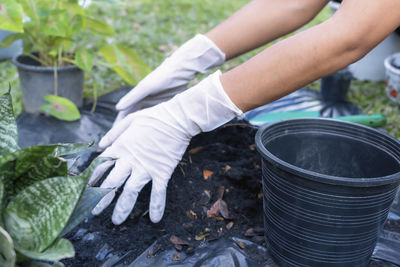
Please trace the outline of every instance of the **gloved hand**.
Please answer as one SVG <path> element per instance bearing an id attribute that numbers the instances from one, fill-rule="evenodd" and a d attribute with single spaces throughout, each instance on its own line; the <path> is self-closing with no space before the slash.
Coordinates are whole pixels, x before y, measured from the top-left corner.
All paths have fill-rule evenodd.
<path id="1" fill-rule="evenodd" d="M 152 72 L 149 74 L 132 90 L 117 103 L 116 107 L 119 113 L 114 123 L 119 121 L 129 114 L 136 111 L 153 106 L 170 99 L 175 95 L 187 89 L 187 85 L 194 77 L 198 73 L 204 73 L 213 67 L 223 64 L 225 60 L 225 54 L 209 39 L 205 35 L 197 34 L 196 36 L 185 43 Z"/>
<path id="2" fill-rule="evenodd" d="M 175 168 L 181 159 L 192 137 L 201 132 L 210 131 L 229 121 L 242 113 L 234 104 L 226 94 L 221 84 L 219 77 L 221 73 L 217 71 L 193 87 L 169 100 L 153 107 L 136 112 L 129 115 L 119 123 L 114 126 L 101 140 L 99 146 L 107 149 L 99 156 L 117 158 L 114 167 L 101 186 L 103 188 L 111 188 L 115 189 L 103 198 L 95 208 L 92 213 L 96 215 L 102 212 L 111 202 L 115 195 L 115 190 L 125 183 L 123 191 L 119 197 L 112 216 L 113 224 L 120 224 L 127 218 L 134 206 L 139 192 L 151 180 L 152 186 L 149 210 L 150 219 L 154 222 L 159 222 L 163 215 L 165 207 L 167 184 Z M 94 184 L 111 165 L 107 162 L 98 167 L 91 178 L 89 184 Z"/>

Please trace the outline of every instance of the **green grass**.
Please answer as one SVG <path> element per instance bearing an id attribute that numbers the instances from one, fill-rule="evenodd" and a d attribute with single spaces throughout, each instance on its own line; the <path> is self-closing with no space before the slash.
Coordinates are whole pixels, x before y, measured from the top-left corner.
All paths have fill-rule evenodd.
<path id="1" fill-rule="evenodd" d="M 116 31 L 116 35 L 105 40 L 97 37 L 83 35 L 79 42 L 87 48 L 99 46 L 107 42 L 117 42 L 135 49 L 147 64 L 152 68 L 157 67 L 165 57 L 172 53 L 178 46 L 198 33 L 205 33 L 248 2 L 248 0 L 221 0 L 217 1 L 209 0 L 196 1 L 190 0 L 114 0 L 110 1 L 97 1 L 89 8 L 97 18 L 102 18 L 113 25 Z M 395 119 L 399 112 L 399 105 L 390 102 L 385 95 L 382 83 L 371 83 L 354 81 L 351 86 L 350 99 L 361 107 L 364 112 L 383 112 L 388 118 L 388 125 L 384 128 L 395 136 L 400 138 L 400 128 Z M 92 88 L 96 87 L 100 95 L 122 86 L 123 82 L 116 74 L 102 66 L 97 66 L 86 78 L 86 84 L 85 97 L 92 97 Z M 16 70 L 10 62 L 0 62 L 0 88 L 8 89 L 8 82 L 17 80 Z M 247 60 L 266 47 L 265 46 L 225 63 L 221 70 L 225 71 Z M 329 8 L 325 8 L 315 19 L 300 30 L 308 28 L 325 20 L 330 16 Z M 19 113 L 22 108 L 18 81 L 13 91 L 14 99 L 14 105 Z M 312 83 L 312 87 L 319 87 L 318 81 Z"/>

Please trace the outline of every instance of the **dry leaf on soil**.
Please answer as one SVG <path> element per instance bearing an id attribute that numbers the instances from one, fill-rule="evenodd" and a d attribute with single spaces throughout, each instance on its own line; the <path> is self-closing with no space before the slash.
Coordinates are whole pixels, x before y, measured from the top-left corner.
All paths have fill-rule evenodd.
<path id="1" fill-rule="evenodd" d="M 203 178 L 206 180 L 210 178 L 213 174 L 213 172 L 209 170 L 203 170 Z"/>

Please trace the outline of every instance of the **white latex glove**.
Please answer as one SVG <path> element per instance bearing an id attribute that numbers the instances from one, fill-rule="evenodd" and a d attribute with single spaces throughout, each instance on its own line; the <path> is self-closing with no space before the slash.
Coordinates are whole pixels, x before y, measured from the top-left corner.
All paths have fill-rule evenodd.
<path id="1" fill-rule="evenodd" d="M 167 184 L 175 168 L 181 159 L 192 137 L 201 132 L 210 131 L 229 121 L 235 117 L 242 114 L 241 110 L 237 108 L 226 94 L 219 80 L 221 72 L 217 71 L 195 86 L 167 101 L 153 107 L 136 112 L 129 115 L 119 123 L 114 126 L 100 141 L 100 147 L 107 148 L 100 156 L 117 158 L 114 167 L 101 186 L 103 188 L 111 188 L 115 189 L 103 198 L 92 212 L 95 216 L 100 213 L 110 204 L 114 197 L 116 189 L 125 184 L 123 191 L 119 197 L 112 216 L 113 224 L 120 224 L 126 219 L 133 209 L 139 192 L 151 180 L 152 186 L 149 213 L 151 221 L 159 222 L 163 216 L 166 199 Z M 89 184 L 94 184 L 111 165 L 109 161 L 98 167 L 91 178 Z"/>
<path id="2" fill-rule="evenodd" d="M 194 78 L 197 73 L 204 73 L 213 67 L 223 64 L 225 60 L 225 54 L 217 47 L 215 43 L 204 35 L 198 34 L 185 43 L 152 72 L 145 77 L 141 82 L 117 103 L 116 108 L 120 111 L 114 123 L 119 121 L 129 114 L 142 109 L 154 106 L 170 99 L 177 94 L 187 89 L 187 84 Z"/>

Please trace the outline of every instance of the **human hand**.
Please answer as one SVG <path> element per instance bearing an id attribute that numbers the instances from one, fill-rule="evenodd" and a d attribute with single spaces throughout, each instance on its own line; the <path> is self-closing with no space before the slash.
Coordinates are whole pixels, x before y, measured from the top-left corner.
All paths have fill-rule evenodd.
<path id="1" fill-rule="evenodd" d="M 210 131 L 229 121 L 242 113 L 232 102 L 225 92 L 219 80 L 220 72 L 218 71 L 205 79 L 195 86 L 167 101 L 153 107 L 130 114 L 113 127 L 101 140 L 99 146 L 107 149 L 99 156 L 117 158 L 115 165 L 101 186 L 103 188 L 111 188 L 115 189 L 102 199 L 93 211 L 95 215 L 101 213 L 112 201 L 115 196 L 116 190 L 125 183 L 123 191 L 119 197 L 113 212 L 112 218 L 113 224 L 121 224 L 132 211 L 139 193 L 146 183 L 152 180 L 152 186 L 149 213 L 151 221 L 159 222 L 163 215 L 165 207 L 167 184 L 175 168 L 181 159 L 192 137 L 203 131 Z M 98 167 L 91 178 L 89 184 L 93 184 L 113 165 L 107 162 Z"/>
<path id="2" fill-rule="evenodd" d="M 162 102 L 167 101 L 177 94 L 187 89 L 187 85 L 194 77 L 198 73 L 204 73 L 213 67 L 221 65 L 225 60 L 225 54 L 209 39 L 205 35 L 197 34 L 196 36 L 185 43 L 152 72 L 145 77 L 142 81 L 117 103 L 116 107 L 119 113 L 115 121 L 115 124 L 129 114 L 142 109 L 154 106 Z"/>

